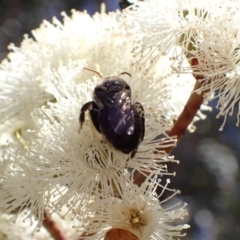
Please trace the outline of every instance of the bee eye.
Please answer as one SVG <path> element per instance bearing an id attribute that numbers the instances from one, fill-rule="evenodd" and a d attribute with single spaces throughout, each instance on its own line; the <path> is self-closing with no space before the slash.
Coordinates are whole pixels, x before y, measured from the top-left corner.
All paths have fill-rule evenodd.
<path id="1" fill-rule="evenodd" d="M 128 85 L 126 85 L 125 88 L 126 90 L 130 90 L 130 86 Z"/>

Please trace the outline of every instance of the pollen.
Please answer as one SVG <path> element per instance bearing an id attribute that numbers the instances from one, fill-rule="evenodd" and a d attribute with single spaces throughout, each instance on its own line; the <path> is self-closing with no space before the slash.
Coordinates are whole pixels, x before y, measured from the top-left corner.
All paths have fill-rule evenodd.
<path id="1" fill-rule="evenodd" d="M 130 222 L 132 225 L 133 229 L 135 228 L 139 228 L 146 225 L 146 218 L 145 220 L 141 210 L 132 210 L 131 213 L 131 217 Z"/>
<path id="2" fill-rule="evenodd" d="M 131 221 L 133 224 L 138 223 L 139 223 L 140 219 L 137 217 L 133 217 L 131 220 Z"/>

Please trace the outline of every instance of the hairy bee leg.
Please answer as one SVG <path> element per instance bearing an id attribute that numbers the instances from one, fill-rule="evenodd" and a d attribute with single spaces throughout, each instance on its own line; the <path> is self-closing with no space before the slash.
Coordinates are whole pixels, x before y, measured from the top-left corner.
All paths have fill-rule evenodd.
<path id="1" fill-rule="evenodd" d="M 136 149 L 134 150 L 133 150 L 130 156 L 131 159 L 134 158 L 135 155 L 137 151 Z"/>
<path id="2" fill-rule="evenodd" d="M 95 102 L 91 101 L 92 102 L 88 102 L 83 105 L 80 111 L 79 120 L 80 124 L 80 128 L 81 128 L 85 120 L 85 111 L 89 110 L 90 111 L 90 115 L 93 123 L 97 131 L 100 133 L 100 129 L 98 121 L 98 117 L 99 111 L 98 107 Z"/>
<path id="3" fill-rule="evenodd" d="M 90 111 L 90 115 L 93 123 L 96 129 L 100 134 L 101 132 L 99 124 L 99 109 L 96 103 L 94 101 L 92 104 L 92 109 Z"/>
<path id="4" fill-rule="evenodd" d="M 144 109 L 142 105 L 138 102 L 137 102 L 133 104 L 135 108 L 139 114 L 141 119 L 142 125 L 142 131 L 141 140 L 142 142 L 145 134 L 145 122 Z"/>
<path id="5" fill-rule="evenodd" d="M 80 111 L 79 119 L 80 125 L 81 128 L 85 120 L 85 111 L 89 110 L 91 109 L 94 102 L 92 101 L 90 102 L 88 102 L 83 105 Z"/>

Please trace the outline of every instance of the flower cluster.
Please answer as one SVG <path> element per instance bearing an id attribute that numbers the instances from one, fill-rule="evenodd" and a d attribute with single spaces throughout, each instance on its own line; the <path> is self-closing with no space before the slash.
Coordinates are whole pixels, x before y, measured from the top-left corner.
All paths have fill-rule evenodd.
<path id="1" fill-rule="evenodd" d="M 19 48 L 10 44 L 10 53 L 0 66 L 0 212 L 7 215 L 16 222 L 20 218 L 32 225 L 34 230 L 40 231 L 46 210 L 49 214 L 58 213 L 63 219 L 72 214 L 72 219 L 68 223 L 83 234 L 78 238 L 101 239 L 111 230 L 118 229 L 129 231 L 139 239 L 172 239 L 183 235 L 182 230 L 188 228 L 187 224 L 171 223 L 178 219 L 182 219 L 187 213 L 185 205 L 164 206 L 163 196 L 166 190 L 173 194 L 170 198 L 179 192 L 168 188 L 169 180 L 164 183 L 164 178 L 175 175 L 167 170 L 167 163 L 178 162 L 164 150 L 176 147 L 177 140 L 168 134 L 181 113 L 194 86 L 200 85 L 196 92 L 204 98 L 206 103 L 212 99 L 218 97 L 219 116 L 233 114 L 235 105 L 239 103 L 240 92 L 239 87 L 240 64 L 239 43 L 239 11 L 240 5 L 238 1 L 210 0 L 199 1 L 185 0 L 164 1 L 160 0 L 147 0 L 138 2 L 122 12 L 96 14 L 92 17 L 85 12 L 73 11 L 71 18 L 63 13 L 63 23 L 56 19 L 51 23 L 44 21 L 39 29 L 33 31 L 34 40 L 26 36 Z M 91 101 L 95 86 L 108 75 L 118 77 L 124 72 L 129 73 L 121 76 L 131 87 L 131 104 L 138 102 L 144 107 L 145 135 L 134 156 L 117 150 L 107 142 L 105 136 L 97 131 L 89 114 L 86 113 L 84 124 L 80 127 L 79 120 L 80 109 L 87 102 Z M 134 184 L 138 172 L 147 179 L 141 184 Z M 90 68 L 99 72 L 98 78 L 85 68 Z M 0 229 L 0 236 L 5 233 Z M 197 116 L 203 118 L 201 112 Z M 155 193 L 160 190 L 160 194 Z"/>
<path id="2" fill-rule="evenodd" d="M 217 1 L 213 0 L 195 1 L 190 0 L 180 1 L 182 0 L 169 1 L 147 0 L 136 5 L 126 10 L 122 19 L 130 34 L 134 35 L 136 42 L 133 51 L 137 59 L 147 72 L 155 65 L 162 56 L 171 53 L 170 57 L 176 65 L 172 65 L 172 71 L 179 73 L 192 73 L 198 80 L 201 85 L 196 92 L 203 95 L 206 102 L 218 97 L 217 109 L 219 107 L 219 113 L 217 117 L 224 116 L 224 122 L 220 129 L 222 129 L 226 120 L 227 115 L 232 115 L 235 107 L 239 104 L 239 33 L 239 27 L 236 23 L 240 20 L 239 10 L 240 6 L 239 2 L 234 0 L 228 1 L 223 0 Z M 185 57 L 194 62 L 191 66 L 187 65 L 183 61 Z M 240 123 L 238 119 L 237 125 Z"/>
<path id="3" fill-rule="evenodd" d="M 26 36 L 20 48 L 10 45 L 11 52 L 1 65 L 0 75 L 1 79 L 0 117 L 2 126 L 1 131 L 0 166 L 0 211 L 7 214 L 16 221 L 23 214 L 25 219 L 39 232 L 44 216 L 44 212 L 57 213 L 63 217 L 72 214 L 76 228 L 88 234 L 95 234 L 94 239 L 103 237 L 107 229 L 120 228 L 130 231 L 141 239 L 154 239 L 159 236 L 164 239 L 171 239 L 175 236 L 182 236 L 181 230 L 189 226 L 181 224 L 175 226 L 171 223 L 176 219 L 182 218 L 187 214 L 184 206 L 173 206 L 173 209 L 164 209 L 155 192 L 157 188 L 173 191 L 173 195 L 179 193 L 168 188 L 168 183 L 162 185 L 156 176 L 173 176 L 175 173 L 168 173 L 166 162 L 178 162 L 163 150 L 176 146 L 176 139 L 167 134 L 181 111 L 194 83 L 193 77 L 185 78 L 172 73 L 168 57 L 161 58 L 158 63 L 162 70 L 154 71 L 145 76 L 134 61 L 134 56 L 131 52 L 135 40 L 129 37 L 123 24 L 119 20 L 121 13 L 97 14 L 91 17 L 86 13 L 73 11 L 71 18 L 64 14 L 63 24 L 55 18 L 52 23 L 44 21 L 41 27 L 33 31 L 34 40 Z M 95 69 L 105 76 L 118 76 L 123 72 L 129 72 L 132 77 L 125 75 L 123 77 L 131 87 L 131 103 L 139 102 L 144 106 L 145 128 L 145 135 L 134 157 L 114 149 L 95 128 L 88 114 L 81 128 L 78 120 L 81 106 L 91 100 L 94 89 L 100 80 L 84 67 Z M 149 177 L 141 187 L 133 184 L 133 176 L 137 171 Z M 178 80 L 185 82 L 185 87 L 179 87 Z M 118 212 L 108 205 L 119 206 Z"/>
<path id="4" fill-rule="evenodd" d="M 156 176 L 150 175 L 140 188 L 130 182 L 127 184 L 121 197 L 121 199 L 117 198 L 99 199 L 91 205 L 91 213 L 85 220 L 84 229 L 88 234 L 90 239 L 103 239 L 107 231 L 118 228 L 127 230 L 131 232 L 141 240 L 148 239 L 171 239 L 176 236 L 185 236 L 180 232 L 180 230 L 190 227 L 186 224 L 179 226 L 170 226 L 174 219 L 181 218 L 187 214 L 185 206 L 179 208 L 179 203 L 167 209 L 162 206 L 163 202 L 159 201 L 159 200 L 166 190 L 170 181 L 168 178 L 159 195 L 156 194 L 157 187 L 161 185 Z M 179 192 L 172 190 L 172 194 L 170 198 L 177 194 Z M 95 215 L 99 214 L 101 212 L 100 218 L 96 221 Z M 94 233 L 94 237 L 90 235 Z"/>
<path id="5" fill-rule="evenodd" d="M 196 92 L 203 97 L 206 103 L 214 98 L 218 97 L 219 116 L 224 116 L 224 123 L 228 114 L 232 115 L 235 107 L 239 102 L 240 91 L 239 80 L 240 71 L 239 36 L 239 11 L 240 5 L 238 1 L 210 0 L 199 1 L 187 0 L 147 0 L 138 2 L 122 12 L 96 14 L 92 17 L 85 13 L 73 11 L 71 18 L 63 13 L 63 23 L 54 18 L 52 23 L 44 21 L 40 28 L 33 31 L 34 40 L 25 36 L 20 48 L 10 44 L 11 52 L 0 66 L 0 212 L 6 214 L 15 221 L 21 216 L 39 231 L 44 217 L 44 212 L 57 213 L 63 217 L 72 214 L 75 228 L 84 233 L 81 238 L 103 239 L 108 230 L 120 228 L 129 231 L 139 239 L 171 239 L 176 236 L 183 236 L 182 230 L 189 226 L 184 224 L 175 225 L 171 222 L 186 215 L 186 209 L 177 205 L 166 209 L 161 198 L 166 189 L 174 194 L 179 193 L 168 188 L 168 181 L 164 184 L 158 178 L 175 175 L 167 171 L 167 163 L 178 162 L 164 150 L 176 146 L 176 139 L 168 134 L 181 112 L 194 86 L 198 85 Z M 104 135 L 99 133 L 87 112 L 84 124 L 80 128 L 79 119 L 80 108 L 87 102 L 91 101 L 95 86 L 103 79 L 84 68 L 94 69 L 104 77 L 119 76 L 125 71 L 129 74 L 121 76 L 131 86 L 131 104 L 138 102 L 144 107 L 145 135 L 134 156 L 118 151 L 107 142 Z M 145 175 L 146 181 L 140 186 L 133 184 L 136 172 Z M 157 188 L 162 189 L 161 194 L 156 194 Z"/>

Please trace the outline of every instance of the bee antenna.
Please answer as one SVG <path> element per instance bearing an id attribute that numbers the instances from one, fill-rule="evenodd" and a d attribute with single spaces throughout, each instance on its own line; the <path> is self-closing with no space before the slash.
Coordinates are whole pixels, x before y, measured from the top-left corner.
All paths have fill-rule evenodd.
<path id="1" fill-rule="evenodd" d="M 84 67 L 84 69 L 95 73 L 96 74 L 101 78 L 103 78 L 99 72 L 95 70 L 88 68 Z"/>
<path id="2" fill-rule="evenodd" d="M 122 72 L 121 74 L 120 72 L 120 76 L 125 74 L 131 77 L 132 77 L 130 73 L 126 72 Z"/>

